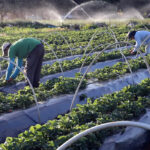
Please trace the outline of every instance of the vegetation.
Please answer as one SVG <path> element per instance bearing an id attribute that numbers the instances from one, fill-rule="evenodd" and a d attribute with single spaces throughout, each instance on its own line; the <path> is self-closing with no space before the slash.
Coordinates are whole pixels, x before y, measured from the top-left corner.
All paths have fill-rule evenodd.
<path id="1" fill-rule="evenodd" d="M 45 84 L 40 84 L 40 87 L 35 89 L 36 94 L 38 101 L 44 101 L 50 98 L 54 95 L 56 95 L 74 93 L 79 83 L 81 76 L 82 75 L 77 75 L 76 78 L 65 78 L 59 77 L 61 78 L 55 78 L 46 82 Z M 34 104 L 34 98 L 33 98 L 31 89 L 29 87 L 25 87 L 25 89 L 21 90 L 14 94 L 9 94 L 6 96 L 5 94 L 1 93 L 0 98 L 1 102 L 0 111 L 1 113 L 6 112 L 13 111 L 14 109 L 23 108 L 27 108 L 31 106 L 31 104 Z M 91 72 L 86 75 L 86 79 L 91 79 L 95 78 L 102 82 L 103 81 L 107 81 L 111 79 L 114 79 L 118 77 L 122 76 L 127 73 L 131 73 L 130 72 L 128 65 L 124 62 L 120 62 L 111 67 L 107 67 L 107 66 L 102 69 L 98 69 L 93 72 Z M 133 72 L 137 71 L 138 69 L 142 69 L 146 68 L 146 66 L 142 58 L 140 58 L 136 60 L 131 60 L 129 61 L 131 68 Z M 89 80 L 84 80 L 84 81 L 81 86 L 80 89 L 85 89 L 87 81 Z M 150 62 L 150 58 L 148 56 L 147 58 L 148 62 Z M 6 83 L 2 84 L 0 84 L 4 86 Z M 45 72 L 49 70 L 47 68 Z"/>
<path id="2" fill-rule="evenodd" d="M 54 150 L 68 139 L 80 132 L 96 125 L 108 122 L 122 120 L 130 120 L 136 117 L 137 119 L 140 115 L 145 112 L 145 107 L 150 107 L 150 101 L 149 97 L 150 89 L 150 79 L 145 79 L 138 85 L 129 86 L 124 88 L 119 92 L 114 92 L 116 93 L 106 95 L 100 98 L 93 101 L 89 99 L 87 104 L 83 105 L 78 105 L 78 107 L 73 109 L 70 113 L 66 114 L 63 116 L 59 115 L 55 120 L 48 121 L 46 124 L 42 125 L 37 124 L 36 126 L 32 126 L 29 130 L 22 133 L 18 135 L 18 138 L 14 138 L 10 137 L 7 138 L 5 143 L 0 146 L 2 148 L 5 150 L 17 150 L 15 149 L 24 150 L 38 150 L 36 149 L 50 150 L 48 149 Z M 90 149 L 97 150 L 104 139 L 108 136 L 119 131 L 119 129 L 109 129 L 99 132 L 92 133 L 87 136 L 82 138 L 72 145 L 68 150 L 75 150 L 79 149 L 81 150 Z"/>
<path id="3" fill-rule="evenodd" d="M 8 137 L 4 143 L 0 145 L 0 149 L 9 150 L 35 150 L 39 149 L 44 150 L 55 150 L 68 139 L 84 130 L 97 125 L 108 122 L 122 120 L 130 120 L 139 118 L 150 106 L 150 79 L 146 79 L 137 85 L 130 85 L 124 88 L 120 91 L 115 92 L 96 99 L 88 98 L 84 94 L 80 96 L 80 100 L 88 99 L 87 104 L 78 106 L 77 108 L 73 108 L 70 112 L 64 115 L 59 115 L 56 119 L 48 121 L 47 124 L 31 126 L 30 129 L 18 135 L 18 137 Z M 119 42 L 124 41 L 127 33 L 133 26 L 131 27 L 127 25 L 116 25 L 112 27 L 107 25 L 100 27 L 96 24 L 88 24 L 86 25 L 82 25 L 76 30 L 64 26 L 63 28 L 52 28 L 35 27 L 26 26 L 18 28 L 13 26 L 11 27 L 5 26 L 0 29 L 0 45 L 6 41 L 14 42 L 20 38 L 27 37 L 34 37 L 44 40 L 49 44 L 44 43 L 46 51 L 44 61 L 50 61 L 56 59 L 56 57 L 52 51 L 52 48 L 59 58 L 64 58 L 68 56 L 73 56 L 78 54 L 83 55 L 81 58 L 75 58 L 71 60 L 65 60 L 60 62 L 64 71 L 81 67 L 83 61 L 85 66 L 89 65 L 92 60 L 97 56 L 97 52 L 99 52 L 108 45 L 114 43 L 117 39 Z M 75 78 L 60 77 L 49 80 L 45 83 L 40 84 L 39 88 L 35 88 L 35 92 L 38 100 L 38 102 L 43 102 L 55 96 L 66 94 L 73 94 L 75 91 L 80 81 L 82 74 L 77 73 Z M 0 116 L 4 113 L 10 113 L 15 110 L 20 109 L 25 109 L 31 107 L 35 102 L 30 87 L 26 86 L 25 88 L 13 94 L 7 94 L 0 92 Z M 130 72 L 130 71 L 126 62 L 119 62 L 112 66 L 107 66 L 101 69 L 98 69 L 93 72 L 89 72 L 86 76 L 81 85 L 80 90 L 84 90 L 86 87 L 89 80 L 94 79 L 100 82 L 121 77 Z M 123 130 L 120 128 L 114 128 L 98 132 L 92 133 L 87 136 L 82 138 L 67 149 L 70 150 L 86 150 L 84 149 L 96 150 L 100 147 L 106 137 Z M 61 71 L 58 61 L 55 62 L 51 65 L 43 65 L 41 77 L 44 76 L 57 73 Z M 103 53 L 94 63 L 120 58 L 122 57 L 119 50 L 107 53 Z M 135 72 L 139 69 L 145 69 L 146 65 L 141 57 L 128 61 L 133 72 Z M 144 29 L 145 27 L 150 28 L 149 24 L 137 24 L 133 29 Z M 1 61 L 1 65 L 2 69 L 6 69 L 7 65 L 7 61 Z M 15 83 L 24 80 L 22 74 L 16 78 Z M 4 77 L 0 79 L 0 87 L 5 86 Z M 123 53 L 126 56 L 131 56 L 129 50 L 124 50 Z M 146 59 L 150 65 L 150 58 L 149 54 Z M 114 33 L 116 40 L 112 35 L 111 29 Z M 87 58 L 85 57 L 87 53 L 91 53 Z M 116 46 L 127 46 L 122 44 Z M 68 43 L 65 43 L 67 39 Z M 115 48 L 114 46 L 109 48 Z"/>
<path id="4" fill-rule="evenodd" d="M 40 87 L 35 89 L 35 91 L 38 101 L 44 101 L 48 99 L 48 98 L 52 98 L 55 95 L 67 94 L 74 93 L 79 83 L 79 78 L 68 78 L 58 77 L 60 78 L 55 78 L 51 80 L 49 80 L 44 84 L 40 84 Z M 13 94 L 5 94 L 1 92 L 0 93 L 0 114 L 2 113 L 11 112 L 17 109 L 25 109 L 29 107 L 33 104 L 35 103 L 32 91 L 30 87 L 28 86 L 26 86 L 23 90 L 19 90 L 17 93 Z M 80 89 L 84 89 L 86 86 L 86 80 L 84 80 L 80 88 Z"/>
<path id="5" fill-rule="evenodd" d="M 68 30 L 62 31 L 62 29 L 56 29 L 44 28 L 40 29 L 30 28 L 26 28 L 8 27 L 2 28 L 0 31 L 1 36 L 0 37 L 0 43 L 2 46 L 2 43 L 8 41 L 12 42 L 12 43 L 20 38 L 29 37 L 34 37 L 46 41 L 49 45 L 45 44 L 46 53 L 43 59 L 48 61 L 51 60 L 56 59 L 56 57 L 53 52 L 52 50 L 54 50 L 58 58 L 61 58 L 73 55 L 88 53 L 92 52 L 101 51 L 106 45 L 116 42 L 114 38 L 108 34 L 109 30 L 107 27 L 98 28 L 98 26 L 92 25 L 84 25 L 81 29 L 80 31 L 70 31 Z M 76 68 L 79 68 L 84 61 L 87 66 L 96 55 L 95 53 L 94 55 L 88 56 L 85 62 L 85 56 L 83 55 L 82 59 L 77 58 L 73 60 L 66 60 L 61 62 L 62 67 L 64 71 Z M 52 65 L 45 65 L 42 70 L 42 76 L 43 76 L 60 72 L 60 67 L 58 62 L 56 62 Z M 112 29 L 116 35 L 116 37 L 119 41 L 123 41 L 127 33 L 130 28 L 124 25 L 120 27 L 113 27 Z M 122 57 L 121 56 L 120 52 L 116 51 L 116 52 L 107 53 L 103 53 L 97 60 L 95 63 L 107 60 L 114 59 Z M 5 61 L 1 61 L 1 69 L 5 69 L 7 66 L 7 62 Z M 139 29 L 145 27 L 146 23 L 141 25 L 137 25 L 134 29 Z M 126 56 L 130 55 L 129 51 L 127 50 L 128 51 L 123 51 Z M 23 76 L 22 75 L 16 80 L 19 81 L 23 80 Z M 5 85 L 2 83 L 4 79 L 1 79 L 0 83 L 1 83 L 0 87 L 1 86 Z M 92 35 L 94 37 L 93 38 L 91 42 L 89 42 L 91 38 Z M 91 30 L 92 27 L 97 28 Z M 120 46 L 125 46 L 121 44 Z M 111 47 L 109 48 L 113 48 L 115 47 Z M 68 43 L 65 42 L 68 41 Z M 88 47 L 86 46 L 89 45 Z"/>

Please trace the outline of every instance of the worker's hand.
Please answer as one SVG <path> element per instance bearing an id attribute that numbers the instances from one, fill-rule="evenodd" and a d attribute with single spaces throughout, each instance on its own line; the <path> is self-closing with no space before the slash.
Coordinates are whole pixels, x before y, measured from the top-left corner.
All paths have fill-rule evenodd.
<path id="1" fill-rule="evenodd" d="M 130 50 L 131 55 L 132 54 L 136 54 L 138 52 L 134 52 L 134 50 Z"/>
<path id="2" fill-rule="evenodd" d="M 11 78 L 10 79 L 5 81 L 8 83 L 9 83 L 13 81 L 15 79 Z"/>

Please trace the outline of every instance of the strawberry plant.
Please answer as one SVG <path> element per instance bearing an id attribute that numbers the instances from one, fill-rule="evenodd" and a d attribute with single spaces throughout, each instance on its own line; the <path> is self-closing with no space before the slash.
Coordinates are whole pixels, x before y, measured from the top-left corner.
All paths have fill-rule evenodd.
<path id="1" fill-rule="evenodd" d="M 45 125 L 39 125 L 31 126 L 30 129 L 18 135 L 18 137 L 8 137 L 5 143 L 0 145 L 1 148 L 7 150 L 13 149 L 26 150 L 26 149 L 30 150 L 43 149 L 47 150 L 49 149 L 54 150 L 56 149 L 67 140 L 73 136 L 80 132 L 96 125 L 112 121 L 125 120 L 130 120 L 138 117 L 146 111 L 145 107 L 150 108 L 150 102 L 149 104 L 150 99 L 145 96 L 148 96 L 150 92 L 150 79 L 144 79 L 140 84 L 136 85 L 128 86 L 124 88 L 120 91 L 115 92 L 111 94 L 104 95 L 104 96 L 94 100 L 93 103 L 89 98 L 87 104 L 83 105 L 78 105 L 78 108 L 73 108 L 71 112 L 63 116 L 59 115 L 56 119 L 48 121 Z M 110 129 L 104 130 L 100 132 L 98 131 L 88 135 L 82 138 L 70 146 L 66 149 L 70 149 L 74 150 L 82 148 L 83 149 L 93 149 L 95 150 L 99 148 L 105 138 L 121 130 L 120 128 Z M 137 92 L 141 89 L 144 92 Z"/>

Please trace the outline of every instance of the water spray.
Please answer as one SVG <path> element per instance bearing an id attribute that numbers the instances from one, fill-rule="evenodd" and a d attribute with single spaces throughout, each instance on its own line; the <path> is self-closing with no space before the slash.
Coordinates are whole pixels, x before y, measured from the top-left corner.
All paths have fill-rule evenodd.
<path id="1" fill-rule="evenodd" d="M 77 6 L 72 9 L 64 16 L 63 21 L 74 11 L 79 8 L 80 8 L 83 12 L 90 20 L 94 21 L 94 19 L 84 10 L 82 6 L 85 6 L 83 5 L 89 4 L 89 2 L 84 3 L 79 5 L 80 4 L 78 4 L 73 0 L 71 1 Z M 90 3 L 92 3 L 96 1 L 94 1 L 90 1 Z"/>

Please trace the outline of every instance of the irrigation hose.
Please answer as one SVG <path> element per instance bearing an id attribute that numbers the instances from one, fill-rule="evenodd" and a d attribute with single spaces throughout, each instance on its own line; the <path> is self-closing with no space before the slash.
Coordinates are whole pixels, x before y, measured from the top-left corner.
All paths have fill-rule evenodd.
<path id="1" fill-rule="evenodd" d="M 131 126 L 141 128 L 148 130 L 150 130 L 150 125 L 145 123 L 130 121 L 115 121 L 117 122 L 112 122 L 106 123 L 99 125 L 95 126 L 84 131 L 76 135 L 67 141 L 59 147 L 58 146 L 57 150 L 64 150 L 69 146 L 75 142 L 82 137 L 87 135 L 88 134 L 93 132 L 102 130 L 108 128 L 112 127 L 125 126 Z"/>

